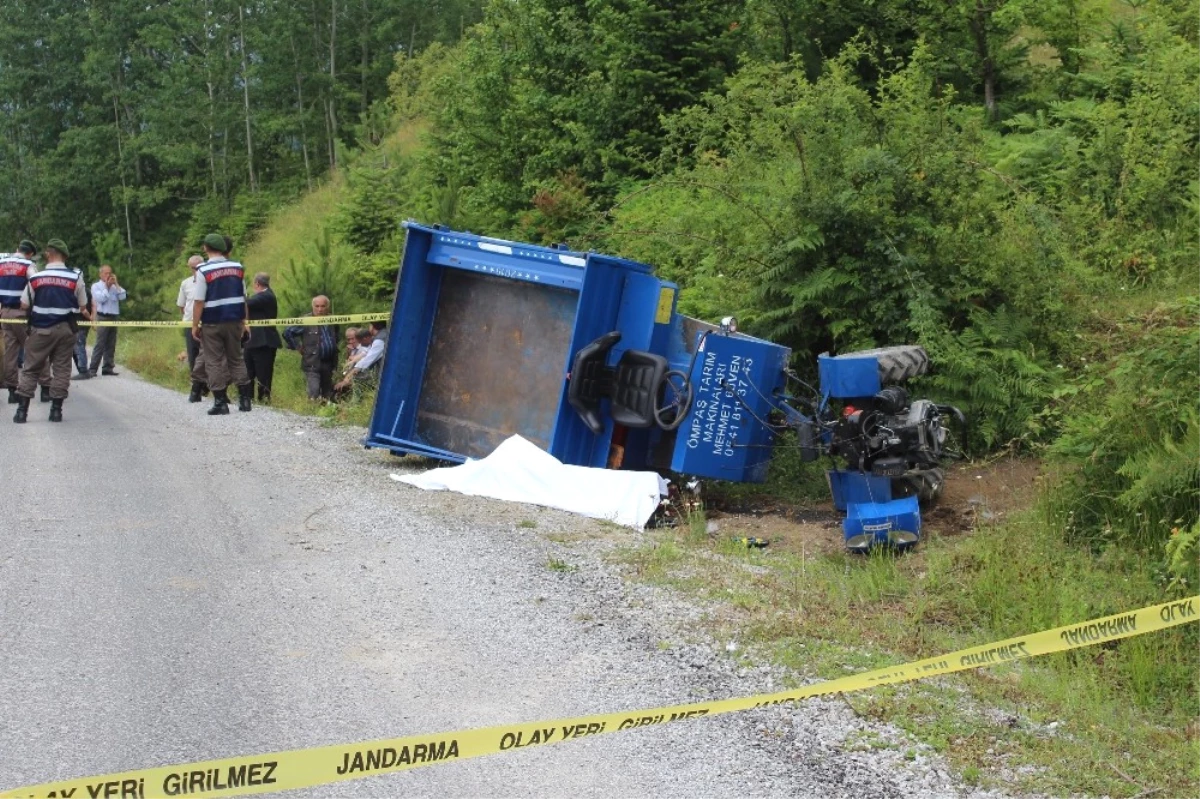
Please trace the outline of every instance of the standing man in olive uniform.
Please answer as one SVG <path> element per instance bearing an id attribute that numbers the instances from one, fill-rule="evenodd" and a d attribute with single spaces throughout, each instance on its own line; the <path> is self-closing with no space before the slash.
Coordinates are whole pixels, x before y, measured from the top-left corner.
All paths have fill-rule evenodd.
<path id="1" fill-rule="evenodd" d="M 26 311 L 21 308 L 21 300 L 30 279 L 37 271 L 33 259 L 37 253 L 37 248 L 32 241 L 22 240 L 12 255 L 0 255 L 0 319 L 19 321 L 0 324 L 0 333 L 4 346 L 4 356 L 0 364 L 0 381 L 8 390 L 8 403 L 17 404 L 16 390 L 19 378 L 18 357 L 27 337 Z"/>
<path id="2" fill-rule="evenodd" d="M 227 258 L 229 246 L 224 236 L 212 232 L 203 238 L 202 247 L 207 261 L 197 269 L 192 327 L 192 337 L 201 342 L 202 354 L 199 364 L 203 366 L 204 375 L 194 375 L 194 379 L 206 382 L 214 396 L 214 403 L 208 415 L 225 415 L 229 413 L 227 387 L 231 381 L 238 385 L 240 411 L 250 411 L 253 388 L 246 371 L 241 343 L 248 316 L 245 292 L 243 265 Z"/>
<path id="3" fill-rule="evenodd" d="M 14 423 L 25 423 L 39 374 L 49 362 L 51 371 L 50 394 L 51 399 L 50 422 L 62 422 L 62 405 L 69 390 L 76 324 L 74 314 L 85 314 L 87 303 L 87 292 L 81 272 L 67 267 L 65 260 L 69 255 L 67 246 L 61 239 L 51 239 L 46 246 L 46 268 L 30 278 L 21 300 L 21 307 L 28 310 L 30 331 L 25 346 L 25 360 L 17 390 L 18 406 Z"/>

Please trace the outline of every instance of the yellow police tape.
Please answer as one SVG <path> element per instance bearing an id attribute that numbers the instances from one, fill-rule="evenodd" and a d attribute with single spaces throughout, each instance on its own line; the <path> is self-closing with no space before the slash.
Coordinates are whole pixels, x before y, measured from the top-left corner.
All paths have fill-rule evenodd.
<path id="1" fill-rule="evenodd" d="M 359 314 L 293 317 L 267 320 L 252 320 L 247 323 L 253 327 L 278 326 L 301 326 L 334 325 L 385 320 L 390 319 L 390 312 L 376 312 Z M 180 320 L 158 321 L 81 321 L 77 322 L 80 326 L 97 327 L 134 327 L 149 328 L 158 327 L 177 328 L 190 327 L 193 323 Z M 27 319 L 0 319 L 0 323 L 11 324 L 27 324 Z"/>
<path id="2" fill-rule="evenodd" d="M 1200 595 L 1181 600 L 962 650 L 926 660 L 866 672 L 779 693 L 626 712 L 525 723 L 470 730 L 287 751 L 182 764 L 28 786 L 0 792 L 0 799 L 22 797 L 130 797 L 200 795 L 208 797 L 245 795 L 328 784 L 629 729 L 798 701 L 808 698 L 898 683 L 1058 652 L 1156 631 L 1199 620 Z"/>

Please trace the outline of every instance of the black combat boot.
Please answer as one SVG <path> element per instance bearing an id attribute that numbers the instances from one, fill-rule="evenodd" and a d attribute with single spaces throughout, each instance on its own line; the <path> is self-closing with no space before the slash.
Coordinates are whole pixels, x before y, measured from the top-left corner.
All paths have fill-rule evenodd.
<path id="1" fill-rule="evenodd" d="M 188 403 L 198 403 L 202 401 L 202 395 L 204 391 L 204 385 L 198 381 L 192 381 L 191 388 L 188 398 Z"/>
<path id="2" fill-rule="evenodd" d="M 40 386 L 40 401 L 44 403 L 51 401 L 50 390 L 49 386 Z"/>
<path id="3" fill-rule="evenodd" d="M 18 395 L 17 400 L 17 409 L 13 419 L 14 423 L 27 423 L 28 410 L 31 399 Z"/>
<path id="4" fill-rule="evenodd" d="M 214 404 L 207 413 L 209 415 L 229 415 L 229 400 L 227 394 L 227 390 L 213 390 Z"/>
<path id="5" fill-rule="evenodd" d="M 56 399 L 52 399 L 49 417 L 49 422 L 62 422 L 63 420 L 62 410 L 64 399 L 60 398 Z"/>
<path id="6" fill-rule="evenodd" d="M 16 392 L 15 388 L 8 388 L 8 404 L 18 404 L 18 396 Z"/>
<path id="7" fill-rule="evenodd" d="M 252 410 L 253 384 L 247 384 L 238 387 L 239 398 L 238 403 L 239 412 L 248 412 Z"/>

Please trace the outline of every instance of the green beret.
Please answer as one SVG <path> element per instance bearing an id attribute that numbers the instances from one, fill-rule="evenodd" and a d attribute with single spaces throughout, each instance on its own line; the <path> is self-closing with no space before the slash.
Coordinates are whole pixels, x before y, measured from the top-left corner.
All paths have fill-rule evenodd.
<path id="1" fill-rule="evenodd" d="M 210 233 L 203 238 L 202 245 L 215 252 L 226 253 L 228 249 L 225 237 L 216 233 Z"/>
<path id="2" fill-rule="evenodd" d="M 30 256 L 37 254 L 38 250 L 37 246 L 32 240 L 24 239 L 18 245 L 18 251 Z"/>
<path id="3" fill-rule="evenodd" d="M 57 238 L 53 238 L 48 241 L 46 245 L 46 249 L 53 249 L 59 252 L 65 257 L 69 257 L 69 251 L 67 246 L 63 240 Z"/>

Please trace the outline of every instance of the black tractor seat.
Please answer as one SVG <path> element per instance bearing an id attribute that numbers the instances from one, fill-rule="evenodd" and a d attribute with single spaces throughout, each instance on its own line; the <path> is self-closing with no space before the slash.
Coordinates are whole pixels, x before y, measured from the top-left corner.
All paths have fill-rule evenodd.
<path id="1" fill-rule="evenodd" d="M 657 425 L 655 410 L 659 392 L 669 367 L 667 360 L 662 356 L 639 350 L 626 350 L 613 368 L 606 364 L 611 348 L 622 339 L 620 331 L 612 331 L 601 336 L 582 348 L 575 356 L 569 376 L 568 401 L 591 431 L 599 436 L 603 431 L 604 425 L 600 415 L 600 401 L 607 397 L 610 401 L 610 414 L 615 424 L 633 428 L 647 428 Z"/>

